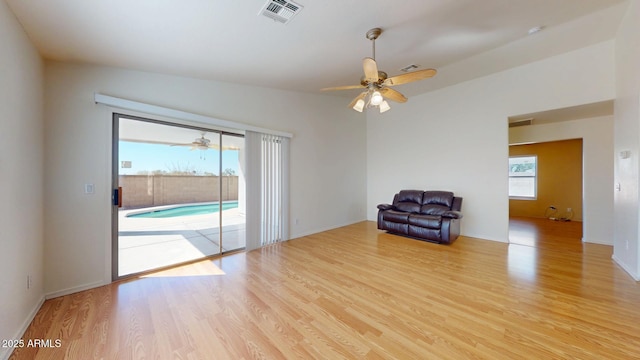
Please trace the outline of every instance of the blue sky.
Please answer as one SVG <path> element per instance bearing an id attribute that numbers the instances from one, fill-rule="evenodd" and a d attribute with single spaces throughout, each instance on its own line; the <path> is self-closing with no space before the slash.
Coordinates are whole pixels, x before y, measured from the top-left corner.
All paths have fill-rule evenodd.
<path id="1" fill-rule="evenodd" d="M 131 161 L 131 168 L 123 168 L 119 165 L 119 174 L 123 175 L 128 174 L 138 174 L 138 172 L 160 170 L 170 172 L 174 170 L 181 170 L 196 171 L 197 174 L 212 173 L 218 175 L 219 171 L 219 151 L 214 149 L 209 149 L 205 151 L 197 150 L 191 151 L 189 147 L 185 146 L 171 146 L 163 144 L 153 144 L 119 141 L 119 162 L 126 161 Z M 223 153 L 223 170 L 229 168 L 235 171 L 235 175 L 239 173 L 238 158 L 238 150 L 225 150 Z"/>

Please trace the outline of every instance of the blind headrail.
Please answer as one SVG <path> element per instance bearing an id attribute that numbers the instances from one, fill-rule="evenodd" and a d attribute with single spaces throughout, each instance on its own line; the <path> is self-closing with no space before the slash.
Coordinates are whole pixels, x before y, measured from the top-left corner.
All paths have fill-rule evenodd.
<path id="1" fill-rule="evenodd" d="M 106 95 L 95 92 L 94 97 L 96 103 L 105 105 L 117 108 L 155 115 L 190 121 L 234 129 L 248 131 L 252 131 L 266 134 L 275 135 L 292 138 L 293 134 L 285 132 L 263 128 L 253 126 L 233 121 L 225 120 L 203 115 L 188 112 L 140 102 L 130 100 Z"/>

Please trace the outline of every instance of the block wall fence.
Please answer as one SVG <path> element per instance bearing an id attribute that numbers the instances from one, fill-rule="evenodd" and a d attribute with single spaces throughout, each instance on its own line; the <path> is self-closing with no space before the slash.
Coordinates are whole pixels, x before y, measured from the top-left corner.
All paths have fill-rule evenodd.
<path id="1" fill-rule="evenodd" d="M 219 201 L 219 182 L 222 181 L 222 201 L 238 200 L 238 176 L 200 176 L 178 175 L 119 175 L 119 185 L 122 189 L 122 195 L 123 209 L 131 209 L 165 205 Z"/>

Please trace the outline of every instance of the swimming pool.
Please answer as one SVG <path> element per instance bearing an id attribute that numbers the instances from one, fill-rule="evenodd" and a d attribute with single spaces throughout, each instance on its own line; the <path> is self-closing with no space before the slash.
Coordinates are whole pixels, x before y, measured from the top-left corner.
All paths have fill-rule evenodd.
<path id="1" fill-rule="evenodd" d="M 129 214 L 125 217 L 136 218 L 168 218 L 173 217 L 197 215 L 210 214 L 219 212 L 219 203 L 210 203 L 210 204 L 178 206 L 169 208 Z M 238 201 L 233 201 L 231 202 L 224 202 L 222 205 L 222 210 L 232 209 L 238 207 Z"/>

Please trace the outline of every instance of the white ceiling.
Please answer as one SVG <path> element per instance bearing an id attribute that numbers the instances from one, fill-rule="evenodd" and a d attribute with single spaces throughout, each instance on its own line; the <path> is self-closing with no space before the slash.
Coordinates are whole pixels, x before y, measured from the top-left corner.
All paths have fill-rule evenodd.
<path id="1" fill-rule="evenodd" d="M 371 56 L 371 42 L 364 37 L 369 28 L 381 27 L 384 31 L 376 43 L 376 59 L 380 68 L 391 75 L 399 74 L 399 69 L 411 64 L 440 70 L 435 78 L 396 88 L 409 96 L 565 51 L 613 38 L 625 7 L 622 0 L 396 0 L 324 1 L 297 0 L 305 8 L 287 25 L 257 15 L 267 0 L 220 1 L 209 0 L 5 0 L 16 16 L 37 48 L 46 59 L 95 64 L 303 92 L 317 92 L 322 87 L 359 84 L 362 57 Z M 541 25 L 546 29 L 536 35 L 527 37 L 528 28 Z M 486 54 L 501 54 L 500 49 L 509 56 L 492 58 Z M 337 95 L 353 96 L 347 91 Z"/>

